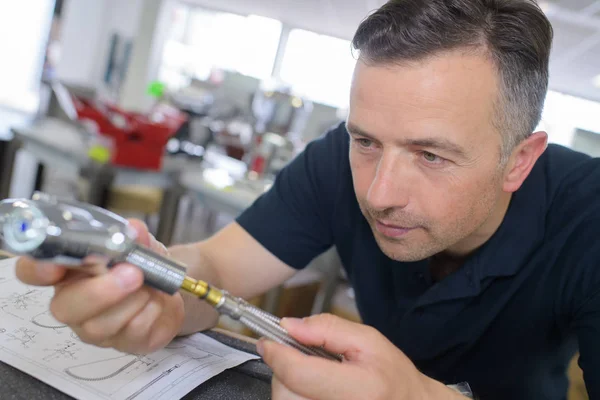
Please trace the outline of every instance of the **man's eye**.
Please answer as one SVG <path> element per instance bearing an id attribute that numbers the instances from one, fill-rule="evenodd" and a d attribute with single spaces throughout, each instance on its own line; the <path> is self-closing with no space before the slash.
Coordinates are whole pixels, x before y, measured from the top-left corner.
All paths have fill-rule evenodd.
<path id="1" fill-rule="evenodd" d="M 425 151 L 422 154 L 424 159 L 429 163 L 433 163 L 437 164 L 442 162 L 443 160 L 442 158 L 432 153 Z"/>
<path id="2" fill-rule="evenodd" d="M 368 139 L 360 138 L 356 139 L 355 139 L 359 146 L 367 148 L 371 146 L 372 145 L 372 141 Z"/>

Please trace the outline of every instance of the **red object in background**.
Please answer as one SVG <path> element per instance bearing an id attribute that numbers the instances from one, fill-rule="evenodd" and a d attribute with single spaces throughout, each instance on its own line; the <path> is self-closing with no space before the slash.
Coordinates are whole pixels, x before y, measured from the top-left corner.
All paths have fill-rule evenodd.
<path id="1" fill-rule="evenodd" d="M 252 160 L 250 168 L 250 171 L 254 171 L 260 175 L 260 174 L 264 173 L 265 166 L 265 162 L 266 162 L 264 157 L 260 155 L 258 155 Z"/>
<path id="2" fill-rule="evenodd" d="M 186 120 L 187 116 L 178 110 L 167 106 L 158 106 L 148 115 L 123 110 L 115 105 L 89 101 L 85 99 L 74 98 L 74 103 L 80 120 L 91 120 L 97 125 L 99 133 L 113 139 L 114 145 L 110 162 L 115 165 L 148 170 L 159 170 L 162 166 L 162 160 L 165 153 L 165 147 L 168 141 L 177 131 Z"/>
<path id="3" fill-rule="evenodd" d="M 262 140 L 262 135 L 257 135 L 254 140 L 255 144 L 254 145 L 254 153 L 250 156 L 252 156 L 250 163 L 249 170 L 255 172 L 259 175 L 261 175 L 265 172 L 266 162 L 266 158 L 262 151 L 262 146 L 261 148 Z"/>

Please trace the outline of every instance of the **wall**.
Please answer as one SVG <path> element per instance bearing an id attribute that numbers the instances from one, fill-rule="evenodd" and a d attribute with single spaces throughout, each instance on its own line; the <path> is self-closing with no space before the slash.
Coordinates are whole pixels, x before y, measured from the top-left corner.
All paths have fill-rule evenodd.
<path id="1" fill-rule="evenodd" d="M 145 93 L 147 85 L 151 80 L 156 79 L 163 42 L 170 19 L 170 7 L 175 3 L 171 0 L 70 0 L 65 3 L 63 11 L 61 39 L 61 55 L 57 68 L 58 78 L 68 84 L 93 88 L 101 94 L 117 101 L 125 108 L 143 110 L 151 104 L 152 100 Z M 126 74 L 118 92 L 109 90 L 104 81 L 111 44 L 111 38 L 115 32 L 123 38 L 132 40 L 133 45 Z"/>
<path id="2" fill-rule="evenodd" d="M 62 11 L 60 43 L 60 56 L 56 71 L 59 79 L 72 84 L 87 86 L 96 86 L 97 82 L 95 75 L 96 65 L 102 61 L 97 49 L 102 46 L 102 34 L 105 23 L 105 2 L 93 0 L 67 0 Z"/>
<path id="3" fill-rule="evenodd" d="M 156 78 L 161 55 L 170 15 L 170 2 L 165 0 L 144 0 L 142 6 L 138 8 L 139 13 L 138 24 L 133 41 L 133 48 L 126 75 L 119 94 L 119 102 L 123 108 L 144 112 L 152 105 L 152 99 L 145 94 L 148 83 Z"/>
<path id="4" fill-rule="evenodd" d="M 35 112 L 38 106 L 39 98 L 38 90 L 43 67 L 45 50 L 49 35 L 53 14 L 54 0 L 47 0 L 9 1 L 0 1 L 0 53 L 4 57 L 0 77 L 0 106 L 5 106 L 27 112 Z"/>
<path id="5" fill-rule="evenodd" d="M 97 60 L 93 69 L 91 80 L 94 84 L 102 86 L 106 70 L 110 52 L 111 36 L 116 33 L 124 38 L 131 40 L 135 37 L 138 29 L 141 16 L 142 9 L 144 5 L 144 0 L 105 0 L 97 2 L 103 4 L 103 23 L 99 35 L 98 44 L 94 51 L 93 57 Z"/>

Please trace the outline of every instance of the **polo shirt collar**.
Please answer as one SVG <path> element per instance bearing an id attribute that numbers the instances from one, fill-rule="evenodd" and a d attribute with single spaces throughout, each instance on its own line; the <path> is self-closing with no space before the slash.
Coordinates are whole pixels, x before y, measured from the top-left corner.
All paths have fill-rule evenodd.
<path id="1" fill-rule="evenodd" d="M 545 194 L 546 190 L 544 167 L 539 159 L 520 188 L 513 195 L 507 212 L 500 226 L 488 241 L 466 260 L 465 264 L 458 270 L 434 285 L 418 300 L 416 306 L 420 307 L 444 301 L 455 300 L 472 297 L 478 295 L 494 277 L 507 277 L 516 274 L 521 267 L 525 265 L 529 257 L 542 241 L 545 227 L 545 216 L 547 207 Z"/>
<path id="2" fill-rule="evenodd" d="M 476 253 L 474 260 L 474 271 L 480 280 L 492 277 L 503 277 L 515 275 L 526 262 L 532 252 L 539 246 L 542 241 L 545 229 L 545 219 L 547 207 L 546 198 L 546 178 L 541 158 L 535 165 L 519 190 L 514 193 L 504 219 L 497 231 Z"/>

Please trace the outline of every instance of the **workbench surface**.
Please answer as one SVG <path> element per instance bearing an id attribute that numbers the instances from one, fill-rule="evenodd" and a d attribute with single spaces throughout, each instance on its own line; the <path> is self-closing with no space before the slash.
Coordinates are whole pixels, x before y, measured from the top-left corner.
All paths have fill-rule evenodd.
<path id="1" fill-rule="evenodd" d="M 196 400 L 205 399 L 218 400 L 241 399 L 255 400 L 270 399 L 270 388 L 271 370 L 260 360 L 251 360 L 237 367 L 227 370 L 203 383 L 185 396 L 183 400 Z M 5 400 L 67 400 L 73 398 L 25 373 L 4 363 L 0 362 L 0 399 Z M 254 345 L 232 337 L 220 332 L 204 332 L 218 341 L 241 350 L 256 354 Z"/>

